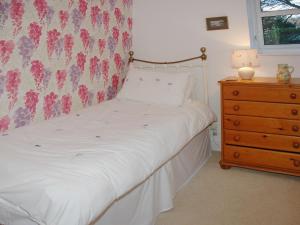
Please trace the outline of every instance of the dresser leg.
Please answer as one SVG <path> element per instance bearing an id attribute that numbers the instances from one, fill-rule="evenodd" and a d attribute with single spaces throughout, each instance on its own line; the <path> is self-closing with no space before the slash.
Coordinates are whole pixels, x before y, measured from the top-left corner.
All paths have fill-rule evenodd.
<path id="1" fill-rule="evenodd" d="M 230 169 L 231 167 L 231 166 L 224 164 L 223 163 L 221 159 L 219 163 L 221 168 L 224 169 Z"/>

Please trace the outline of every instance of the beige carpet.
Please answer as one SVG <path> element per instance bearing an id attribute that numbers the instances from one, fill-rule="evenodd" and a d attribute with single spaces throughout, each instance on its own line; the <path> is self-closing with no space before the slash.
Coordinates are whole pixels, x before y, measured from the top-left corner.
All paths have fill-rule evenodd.
<path id="1" fill-rule="evenodd" d="M 188 185 L 183 188 L 176 196 L 174 209 L 168 212 L 161 214 L 156 225 L 300 225 L 300 178 L 291 176 L 236 168 L 225 170 L 220 169 L 218 162 L 220 157 L 218 152 L 214 152 L 213 156 Z"/>

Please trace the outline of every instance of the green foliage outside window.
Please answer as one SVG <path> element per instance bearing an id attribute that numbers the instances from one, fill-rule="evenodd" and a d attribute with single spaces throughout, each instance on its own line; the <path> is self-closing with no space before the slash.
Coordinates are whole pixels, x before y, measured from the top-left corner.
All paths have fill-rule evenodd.
<path id="1" fill-rule="evenodd" d="M 291 14 L 287 15 L 270 16 L 262 17 L 262 22 L 264 42 L 265 45 L 269 45 L 292 44 L 300 44 L 300 14 Z M 300 0 L 261 0 L 261 9 L 264 13 L 264 11 L 276 11 L 294 9 L 300 9 Z"/>

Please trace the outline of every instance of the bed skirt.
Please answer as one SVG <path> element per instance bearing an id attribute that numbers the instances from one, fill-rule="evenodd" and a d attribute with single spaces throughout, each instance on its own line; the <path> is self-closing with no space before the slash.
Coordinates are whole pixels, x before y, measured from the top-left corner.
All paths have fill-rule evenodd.
<path id="1" fill-rule="evenodd" d="M 159 169 L 143 183 L 121 198 L 113 203 L 95 222 L 89 225 L 154 225 L 157 217 L 160 213 L 169 210 L 173 208 L 173 199 L 177 191 L 178 191 L 192 178 L 211 156 L 209 133 L 207 128 L 197 135 L 172 159 L 165 164 Z"/>

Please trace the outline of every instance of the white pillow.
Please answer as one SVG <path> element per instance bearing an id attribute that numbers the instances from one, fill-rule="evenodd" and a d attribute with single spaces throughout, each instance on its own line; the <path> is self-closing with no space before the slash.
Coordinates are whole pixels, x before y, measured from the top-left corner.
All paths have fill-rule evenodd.
<path id="1" fill-rule="evenodd" d="M 191 73 L 189 76 L 187 85 L 185 93 L 184 102 L 188 102 L 192 100 L 193 98 L 193 94 L 196 87 L 195 83 L 196 83 L 197 80 L 195 78 Z"/>
<path id="2" fill-rule="evenodd" d="M 135 68 L 131 66 L 128 73 L 123 86 L 117 97 L 117 98 L 122 99 L 126 99 L 139 101 L 148 103 L 165 104 L 170 105 L 179 106 L 183 104 L 187 94 L 187 87 L 189 83 L 190 77 L 190 73 L 170 73 L 155 71 L 149 71 Z"/>

